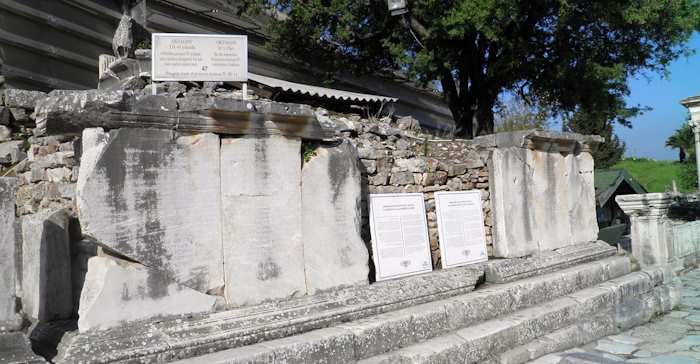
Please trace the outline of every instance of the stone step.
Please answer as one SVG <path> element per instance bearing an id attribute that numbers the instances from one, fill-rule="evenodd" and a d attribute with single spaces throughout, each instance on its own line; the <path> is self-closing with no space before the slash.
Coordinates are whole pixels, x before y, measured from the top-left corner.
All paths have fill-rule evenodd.
<path id="1" fill-rule="evenodd" d="M 280 362 L 331 362 L 335 363 L 350 362 L 367 358 L 449 333 L 453 331 L 499 317 L 558 298 L 629 273 L 629 259 L 625 257 L 613 257 L 599 261 L 589 263 L 548 274 L 505 284 L 489 285 L 474 292 L 447 299 L 415 306 L 346 323 L 300 335 L 188 359 L 180 363 L 211 363 Z"/>
<path id="2" fill-rule="evenodd" d="M 485 264 L 486 282 L 503 283 L 534 276 L 562 269 L 579 264 L 597 260 L 616 255 L 617 249 L 602 241 L 596 241 L 584 244 L 578 244 L 551 251 L 544 252 L 536 256 L 521 258 L 493 260 Z"/>
<path id="3" fill-rule="evenodd" d="M 508 364 L 523 363 L 546 354 L 572 347 L 648 321 L 657 314 L 669 311 L 680 301 L 680 293 L 671 286 L 663 285 L 664 271 L 659 269 L 648 271 L 631 273 L 624 276 L 549 302 L 522 310 L 510 315 L 458 330 L 384 354 L 376 356 L 357 362 L 363 364 L 413 363 L 493 363 Z M 511 349 L 513 344 L 522 346 Z"/>
<path id="4" fill-rule="evenodd" d="M 479 266 L 466 266 L 362 286 L 358 286 L 282 301 L 272 301 L 258 305 L 206 314 L 176 316 L 124 325 L 113 329 L 88 331 L 83 333 L 73 332 L 65 335 L 58 348 L 58 354 L 54 361 L 58 363 L 105 363 L 135 360 L 162 362 L 260 342 L 289 336 L 403 308 L 456 296 L 472 291 L 477 283 L 483 276 L 483 269 Z"/>
<path id="5" fill-rule="evenodd" d="M 21 332 L 4 332 L 0 331 L 0 363 L 5 364 L 34 364 L 47 363 L 43 358 L 35 354 L 32 350 L 29 338 Z"/>

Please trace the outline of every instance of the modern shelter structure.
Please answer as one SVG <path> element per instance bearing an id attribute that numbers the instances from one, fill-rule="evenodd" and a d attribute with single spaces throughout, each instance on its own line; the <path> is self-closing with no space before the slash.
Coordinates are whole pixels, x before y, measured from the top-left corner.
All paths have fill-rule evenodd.
<path id="1" fill-rule="evenodd" d="M 205 0 L 196 1 L 170 0 L 42 0 L 34 1 L 0 0 L 0 73 L 5 77 L 5 87 L 47 91 L 54 89 L 90 89 L 96 87 L 97 61 L 99 54 L 112 54 L 112 36 L 124 11 L 149 32 L 192 33 L 196 34 L 219 33 L 248 35 L 249 44 L 249 71 L 258 76 L 254 81 L 269 87 L 284 101 L 308 101 L 312 98 L 323 102 L 380 106 L 385 103 L 383 109 L 399 116 L 411 115 L 421 122 L 422 127 L 443 134 L 453 131 L 453 121 L 450 111 L 437 92 L 417 87 L 399 74 L 387 74 L 358 77 L 350 75 L 337 76 L 331 86 L 319 83 L 323 78 L 312 66 L 297 64 L 265 47 L 267 36 L 265 28 L 270 19 L 263 16 L 254 18 L 238 15 L 236 6 L 223 1 Z M 353 94 L 369 94 L 375 97 L 357 97 Z"/>
<path id="2" fill-rule="evenodd" d="M 642 194 L 647 193 L 647 189 L 626 171 L 622 169 L 607 169 L 605 170 L 595 170 L 595 177 L 596 209 L 599 230 L 600 229 L 598 238 L 611 244 L 617 244 L 624 234 L 629 232 L 629 219 L 622 209 L 618 205 L 615 200 L 615 196 L 633 194 Z"/>

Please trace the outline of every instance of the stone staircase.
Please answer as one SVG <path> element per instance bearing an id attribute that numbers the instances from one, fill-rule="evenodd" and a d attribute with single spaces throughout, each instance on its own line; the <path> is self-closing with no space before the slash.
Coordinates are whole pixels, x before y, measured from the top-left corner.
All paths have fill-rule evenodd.
<path id="1" fill-rule="evenodd" d="M 617 255 L 609 247 L 607 253 L 596 252 L 594 261 L 568 256 L 571 266 L 556 261 L 557 270 L 548 270 L 537 264 L 538 275 L 502 283 L 485 282 L 472 291 L 469 285 L 499 264 L 510 264 L 514 267 L 533 266 L 520 261 L 493 261 L 486 265 L 466 267 L 374 284 L 370 290 L 362 289 L 334 296 L 315 296 L 289 303 L 285 306 L 255 307 L 175 320 L 168 320 L 115 330 L 70 334 L 60 345 L 56 363 L 168 362 L 189 363 L 417 363 L 524 363 L 549 353 L 567 349 L 645 322 L 660 313 L 670 310 L 680 297 L 671 281 L 673 274 L 660 269 L 632 272 L 630 258 Z"/>
<path id="2" fill-rule="evenodd" d="M 585 263 L 546 274 L 502 284 L 488 284 L 473 292 L 308 332 L 303 334 L 186 359 L 177 363 L 364 363 L 524 363 L 547 354 L 582 344 L 603 336 L 646 322 L 655 315 L 670 310 L 679 297 L 671 285 L 664 285 L 665 273 L 662 269 L 636 272 L 630 272 L 630 260 L 626 257 L 615 256 L 593 262 Z"/>

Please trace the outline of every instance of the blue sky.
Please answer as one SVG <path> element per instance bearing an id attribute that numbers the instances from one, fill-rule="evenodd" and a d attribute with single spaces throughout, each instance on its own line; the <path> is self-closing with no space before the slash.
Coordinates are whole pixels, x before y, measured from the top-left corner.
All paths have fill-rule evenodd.
<path id="1" fill-rule="evenodd" d="M 628 105 L 637 105 L 648 106 L 654 109 L 634 119 L 632 129 L 616 126 L 616 133 L 627 144 L 626 157 L 641 157 L 668 160 L 677 159 L 678 152 L 664 147 L 666 138 L 670 135 L 685 122 L 687 115 L 687 109 L 678 103 L 681 99 L 700 94 L 700 34 L 695 33 L 688 43 L 689 47 L 696 50 L 696 54 L 689 57 L 682 57 L 670 65 L 667 79 L 653 73 L 648 78 L 640 77 L 630 80 L 631 93 L 627 99 Z"/>

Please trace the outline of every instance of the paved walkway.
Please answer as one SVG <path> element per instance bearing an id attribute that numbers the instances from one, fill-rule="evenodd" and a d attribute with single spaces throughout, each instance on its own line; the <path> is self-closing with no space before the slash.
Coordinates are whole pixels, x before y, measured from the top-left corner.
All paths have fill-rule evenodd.
<path id="1" fill-rule="evenodd" d="M 529 364 L 577 364 L 600 363 L 608 364 L 629 363 L 674 364 L 700 364 L 700 269 L 696 269 L 681 277 L 683 283 L 682 302 L 681 307 L 648 323 L 617 335 L 610 336 L 584 346 L 559 353 L 547 355 Z"/>

